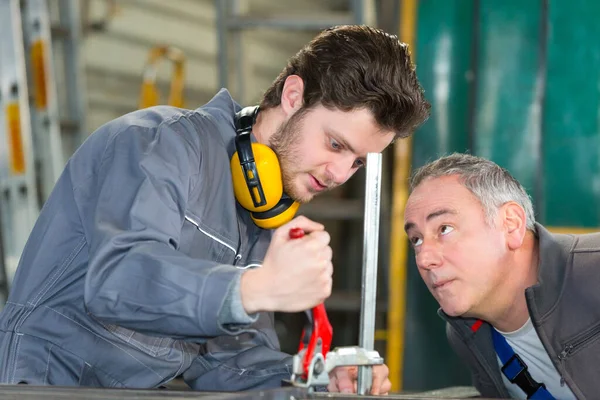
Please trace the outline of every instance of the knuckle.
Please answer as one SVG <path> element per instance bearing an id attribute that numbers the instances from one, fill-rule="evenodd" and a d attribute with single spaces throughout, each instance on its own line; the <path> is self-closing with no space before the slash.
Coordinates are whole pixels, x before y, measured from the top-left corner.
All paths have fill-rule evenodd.
<path id="1" fill-rule="evenodd" d="M 312 231 L 308 236 L 310 240 L 310 242 L 318 243 L 321 239 L 320 239 L 323 233 L 322 231 Z"/>
<path id="2" fill-rule="evenodd" d="M 331 247 L 329 246 L 327 246 L 326 251 L 326 257 L 328 261 L 331 261 L 333 257 L 333 251 Z"/>
<path id="3" fill-rule="evenodd" d="M 305 216 L 304 215 L 300 215 L 293 220 L 300 223 L 304 223 L 309 222 L 311 221 Z"/>
<path id="4" fill-rule="evenodd" d="M 316 240 L 318 240 L 321 245 L 326 245 L 328 244 L 330 240 L 330 236 L 326 231 L 322 230 L 323 231 L 314 231 L 312 234 Z"/>
<path id="5" fill-rule="evenodd" d="M 326 246 L 329 244 L 330 240 L 330 234 L 325 231 L 317 231 L 316 233 L 315 231 L 316 237 L 321 245 L 322 246 Z"/>

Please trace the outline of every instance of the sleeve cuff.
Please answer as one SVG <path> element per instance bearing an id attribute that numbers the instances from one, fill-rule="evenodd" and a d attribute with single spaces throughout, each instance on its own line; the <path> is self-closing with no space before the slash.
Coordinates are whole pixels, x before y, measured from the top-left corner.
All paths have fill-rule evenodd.
<path id="1" fill-rule="evenodd" d="M 247 314 L 243 307 L 240 287 L 241 273 L 235 275 L 234 279 L 231 284 L 230 284 L 218 317 L 219 323 L 225 330 L 233 333 L 239 330 L 247 327 L 258 320 L 258 313 L 252 314 L 251 315 Z"/>

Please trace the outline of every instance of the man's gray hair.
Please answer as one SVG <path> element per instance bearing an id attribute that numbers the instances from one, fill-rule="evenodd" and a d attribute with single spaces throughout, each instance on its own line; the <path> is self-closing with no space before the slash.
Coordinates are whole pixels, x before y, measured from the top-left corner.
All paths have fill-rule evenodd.
<path id="1" fill-rule="evenodd" d="M 505 169 L 486 159 L 468 154 L 455 153 L 436 160 L 423 166 L 414 173 L 410 181 L 410 187 L 411 193 L 420 183 L 429 178 L 438 178 L 444 176 L 457 175 L 464 186 L 472 192 L 481 203 L 489 223 L 493 226 L 493 222 L 500 207 L 507 202 L 514 201 L 523 207 L 526 215 L 526 226 L 528 230 L 535 232 L 535 218 L 531 199 L 521 184 Z"/>

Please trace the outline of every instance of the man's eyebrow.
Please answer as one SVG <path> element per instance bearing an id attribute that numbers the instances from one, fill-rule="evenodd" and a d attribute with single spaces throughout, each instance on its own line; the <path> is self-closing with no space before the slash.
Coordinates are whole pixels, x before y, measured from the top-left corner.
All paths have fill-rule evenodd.
<path id="1" fill-rule="evenodd" d="M 434 211 L 427 215 L 426 219 L 426 223 L 433 219 L 440 216 L 448 214 L 455 215 L 459 214 L 458 213 L 457 211 L 452 209 L 447 208 L 444 208 Z M 407 222 L 404 227 L 405 232 L 407 232 L 411 229 L 415 227 L 415 223 L 411 222 Z"/>
<path id="2" fill-rule="evenodd" d="M 328 130 L 331 135 L 335 136 L 336 141 L 337 140 L 346 148 L 350 151 L 355 154 L 357 154 L 355 150 L 343 136 L 343 135 L 334 129 L 329 128 Z"/>

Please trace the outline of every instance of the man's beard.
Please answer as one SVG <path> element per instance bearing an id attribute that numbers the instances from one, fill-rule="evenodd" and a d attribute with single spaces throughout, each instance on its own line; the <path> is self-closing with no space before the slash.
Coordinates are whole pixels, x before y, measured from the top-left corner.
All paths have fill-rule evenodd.
<path id="1" fill-rule="evenodd" d="M 301 140 L 300 134 L 304 119 L 307 114 L 307 109 L 302 108 L 292 115 L 289 120 L 281 124 L 269 140 L 269 145 L 274 151 L 278 158 L 282 174 L 283 187 L 284 193 L 299 203 L 305 203 L 311 200 L 312 196 L 301 195 L 298 190 L 294 187 L 294 179 L 297 175 L 297 171 L 295 170 L 295 166 L 299 165 L 300 157 L 297 153 L 297 147 Z"/>

